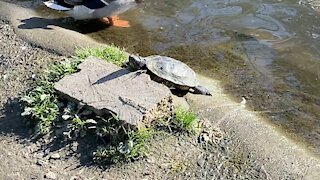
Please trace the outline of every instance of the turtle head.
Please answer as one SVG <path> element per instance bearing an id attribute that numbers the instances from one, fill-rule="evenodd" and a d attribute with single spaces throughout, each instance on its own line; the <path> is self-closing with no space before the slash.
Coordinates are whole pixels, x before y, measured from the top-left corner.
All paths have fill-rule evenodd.
<path id="1" fill-rule="evenodd" d="M 145 69 L 146 63 L 146 59 L 142 57 L 134 55 L 130 55 L 129 58 L 128 66 L 133 69 L 137 70 L 141 69 Z"/>

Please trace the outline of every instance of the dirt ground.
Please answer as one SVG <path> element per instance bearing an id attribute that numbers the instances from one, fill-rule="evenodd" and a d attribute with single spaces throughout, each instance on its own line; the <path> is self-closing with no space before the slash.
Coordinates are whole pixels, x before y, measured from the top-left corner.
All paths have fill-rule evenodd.
<path id="1" fill-rule="evenodd" d="M 252 158 L 249 152 L 230 136 L 225 134 L 223 139 L 214 145 L 206 145 L 198 143 L 197 137 L 177 136 L 165 132 L 154 137 L 150 146 L 150 152 L 147 158 L 135 162 L 103 167 L 98 167 L 91 161 L 92 149 L 94 141 L 86 139 L 81 139 L 77 141 L 61 143 L 59 136 L 45 137 L 38 141 L 33 141 L 31 137 L 31 128 L 28 122 L 20 116 L 21 110 L 18 98 L 25 93 L 32 84 L 33 80 L 51 63 L 63 59 L 64 57 L 47 51 L 26 42 L 18 37 L 13 30 L 8 21 L 0 20 L 0 102 L 0 159 L 0 179 L 115 179 L 246 179 L 268 179 L 268 173 L 264 168 L 263 164 L 260 164 Z M 298 176 L 287 174 L 285 179 L 296 179 Z"/>

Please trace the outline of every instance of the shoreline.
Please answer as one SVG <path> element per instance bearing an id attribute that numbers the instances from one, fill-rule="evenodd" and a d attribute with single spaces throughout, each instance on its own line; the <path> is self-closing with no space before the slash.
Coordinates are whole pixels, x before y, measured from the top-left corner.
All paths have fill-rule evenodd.
<path id="1" fill-rule="evenodd" d="M 220 124 L 220 128 L 233 137 L 235 143 L 231 146 L 243 145 L 247 147 L 249 152 L 264 165 L 263 167 L 268 170 L 268 174 L 273 178 L 281 178 L 284 172 L 295 174 L 304 175 L 303 179 L 314 179 L 320 176 L 320 165 L 319 156 L 310 152 L 286 137 L 275 128 L 265 122 L 265 120 L 254 113 L 246 109 L 239 103 L 233 102 L 228 96 L 224 94 L 222 89 L 217 81 L 207 78 L 199 76 L 201 84 L 210 85 L 210 89 L 215 95 L 211 98 L 188 94 L 186 99 L 190 106 L 198 112 L 203 112 L 200 117 L 211 120 L 214 123 Z M 16 34 L 23 39 L 42 48 L 55 52 L 59 54 L 68 55 L 72 54 L 76 47 L 93 46 L 97 46 L 102 45 L 79 33 L 78 33 L 58 27 L 54 27 L 50 35 L 57 42 L 52 42 L 51 38 L 45 38 L 48 34 L 48 30 L 39 29 L 33 30 L 22 30 L 17 27 L 21 24 L 18 19 L 32 17 L 36 15 L 30 10 L 26 9 L 10 4 L 0 2 L 0 17 L 6 17 L 14 29 Z M 8 9 L 16 9 L 13 11 L 8 11 Z M 207 111 L 208 108 L 213 110 Z M 20 12 L 18 13 L 10 13 L 12 12 Z"/>

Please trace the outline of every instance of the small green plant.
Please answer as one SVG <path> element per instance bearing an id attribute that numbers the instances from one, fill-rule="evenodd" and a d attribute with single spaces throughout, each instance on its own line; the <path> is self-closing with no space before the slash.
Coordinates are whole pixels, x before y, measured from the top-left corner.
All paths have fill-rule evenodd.
<path id="1" fill-rule="evenodd" d="M 126 55 L 123 49 L 121 49 L 113 45 L 111 45 L 106 47 L 90 48 L 86 48 L 80 49 L 76 51 L 76 57 L 80 59 L 84 59 L 90 56 L 92 56 L 111 62 L 116 65 L 120 66 L 124 63 L 126 59 Z"/>
<path id="2" fill-rule="evenodd" d="M 136 131 L 133 131 L 129 132 L 128 136 L 129 138 L 129 142 L 132 142 L 131 149 L 130 147 L 130 152 L 125 155 L 125 159 L 127 159 L 127 160 L 139 157 L 144 156 L 147 154 L 148 148 L 147 144 L 151 138 L 155 133 L 153 129 L 143 128 Z"/>
<path id="3" fill-rule="evenodd" d="M 21 115 L 25 116 L 30 115 L 32 119 L 36 120 L 36 134 L 39 135 L 48 133 L 51 125 L 56 118 L 59 110 L 57 104 L 57 100 L 56 96 L 50 94 L 47 87 L 45 88 L 39 86 L 33 90 L 26 96 L 21 99 L 23 101 L 27 104 L 24 110 L 24 111 Z"/>
<path id="4" fill-rule="evenodd" d="M 64 77 L 65 76 L 76 72 L 77 70 L 77 66 L 83 61 L 81 60 L 74 60 L 72 61 L 67 59 L 51 66 L 47 72 L 47 74 L 43 76 L 43 78 L 42 82 L 46 82 L 53 83 L 58 81 Z"/>
<path id="5" fill-rule="evenodd" d="M 186 110 L 181 107 L 177 107 L 175 110 L 173 120 L 172 118 L 172 123 L 178 128 L 182 130 L 185 130 L 190 133 L 195 131 L 196 115 L 195 113 Z"/>
<path id="6" fill-rule="evenodd" d="M 100 146 L 94 154 L 94 160 L 101 162 L 118 163 L 122 161 L 124 161 L 128 162 L 137 159 L 146 155 L 148 151 L 148 145 L 147 145 L 150 140 L 150 139 L 154 133 L 154 130 L 146 128 L 141 128 L 143 129 L 136 130 L 132 130 L 126 134 L 126 138 L 123 139 L 123 141 L 118 142 L 112 145 L 111 144 L 107 146 Z"/>
<path id="7" fill-rule="evenodd" d="M 51 66 L 47 72 L 42 76 L 38 80 L 35 88 L 31 90 L 28 94 L 20 99 L 25 103 L 24 112 L 20 115 L 26 116 L 30 116 L 32 120 L 34 120 L 36 125 L 35 128 L 35 135 L 42 135 L 47 134 L 50 130 L 53 123 L 57 118 L 59 112 L 58 103 L 57 97 L 54 90 L 54 83 L 60 79 L 64 76 L 72 73 L 76 71 L 76 67 L 79 62 L 66 60 Z"/>

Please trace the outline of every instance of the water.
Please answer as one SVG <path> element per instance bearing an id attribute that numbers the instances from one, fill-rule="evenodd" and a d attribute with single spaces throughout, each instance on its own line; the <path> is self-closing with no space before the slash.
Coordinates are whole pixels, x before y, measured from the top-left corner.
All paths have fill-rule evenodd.
<path id="1" fill-rule="evenodd" d="M 144 4 L 122 15 L 123 19 L 130 20 L 132 27 L 121 29 L 112 27 L 108 28 L 97 22 L 74 22 L 69 19 L 57 19 L 63 27 L 70 28 L 86 34 L 101 42 L 110 43 L 126 48 L 130 52 L 135 52 L 141 55 L 159 54 L 172 56 L 185 62 L 194 68 L 199 73 L 221 80 L 227 93 L 231 94 L 235 99 L 240 101 L 240 96 L 245 96 L 252 109 L 269 118 L 272 122 L 281 127 L 287 132 L 289 136 L 295 139 L 307 142 L 313 150 L 320 152 L 320 50 L 320 20 L 320 14 L 317 10 L 317 1 L 310 2 L 315 6 L 310 6 L 309 1 L 288 0 L 171 0 L 147 0 Z M 38 12 L 52 19 L 52 11 L 38 7 Z M 88 30 L 88 24 L 92 27 Z"/>

